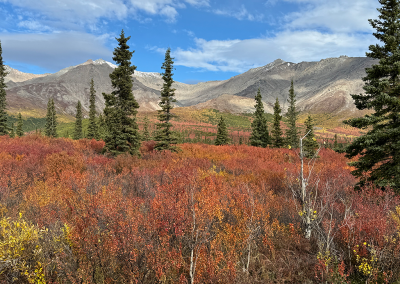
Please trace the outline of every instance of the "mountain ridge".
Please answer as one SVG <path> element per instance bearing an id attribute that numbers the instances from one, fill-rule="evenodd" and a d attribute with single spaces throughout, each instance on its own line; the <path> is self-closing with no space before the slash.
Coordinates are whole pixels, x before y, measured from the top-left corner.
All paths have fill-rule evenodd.
<path id="1" fill-rule="evenodd" d="M 291 80 L 293 79 L 299 110 L 309 112 L 316 112 L 353 113 L 357 112 L 350 94 L 365 92 L 362 88 L 364 84 L 361 78 L 365 76 L 365 68 L 371 66 L 375 61 L 365 57 L 352 57 L 343 56 L 336 58 L 329 58 L 314 62 L 307 62 L 293 63 L 278 59 L 264 66 L 254 68 L 226 80 L 201 82 L 192 85 L 179 82 L 174 82 L 175 94 L 178 107 L 192 106 L 196 108 L 204 108 L 211 107 L 222 111 L 241 112 L 252 112 L 251 102 L 260 88 L 266 110 L 270 113 L 277 97 L 284 111 L 287 106 L 287 98 Z M 67 115 L 74 115 L 77 101 L 80 100 L 85 114 L 89 111 L 89 84 L 92 77 L 94 79 L 97 98 L 96 103 L 97 110 L 101 111 L 104 107 L 104 101 L 102 93 L 111 93 L 112 89 L 109 75 L 117 65 L 100 59 L 94 61 L 90 60 L 77 65 L 68 67 L 51 74 L 34 74 L 24 73 L 6 66 L 10 73 L 6 78 L 8 101 L 11 111 L 19 109 L 45 109 L 49 98 L 54 98 L 57 111 Z M 158 103 L 163 81 L 160 73 L 134 71 L 133 93 L 140 105 L 139 111 L 151 111 L 159 109 Z"/>

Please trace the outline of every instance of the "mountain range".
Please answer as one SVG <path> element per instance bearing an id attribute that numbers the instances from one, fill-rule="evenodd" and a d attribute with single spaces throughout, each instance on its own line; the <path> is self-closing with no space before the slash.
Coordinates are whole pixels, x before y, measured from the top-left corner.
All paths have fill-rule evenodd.
<path id="1" fill-rule="evenodd" d="M 297 99 L 297 104 L 300 111 L 314 113 L 328 113 L 338 115 L 351 116 L 355 114 L 357 110 L 350 95 L 364 92 L 362 79 L 365 75 L 365 69 L 375 63 L 372 59 L 364 57 L 352 57 L 342 56 L 338 58 L 330 58 L 315 62 L 290 63 L 279 59 L 263 67 L 255 68 L 226 80 L 202 82 L 194 85 L 177 82 L 173 84 L 178 107 L 211 108 L 234 113 L 254 112 L 254 97 L 260 88 L 266 112 L 272 113 L 276 98 L 278 98 L 284 112 L 287 107 L 287 99 L 291 80 L 293 80 Z M 52 74 L 43 74 L 39 75 L 24 73 L 6 66 L 8 74 L 6 78 L 8 110 L 12 113 L 28 113 L 32 116 L 44 116 L 49 98 L 53 98 L 58 112 L 67 115 L 75 115 L 76 104 L 80 99 L 84 111 L 87 115 L 89 108 L 89 95 L 90 79 L 94 79 L 97 99 L 96 107 L 99 112 L 104 108 L 103 92 L 108 93 L 112 92 L 112 88 L 109 75 L 116 66 L 109 62 L 99 59 L 94 61 L 90 60 L 84 63 L 66 68 Z M 134 71 L 133 93 L 140 106 L 139 111 L 152 111 L 158 109 L 158 102 L 163 81 L 160 73 Z"/>

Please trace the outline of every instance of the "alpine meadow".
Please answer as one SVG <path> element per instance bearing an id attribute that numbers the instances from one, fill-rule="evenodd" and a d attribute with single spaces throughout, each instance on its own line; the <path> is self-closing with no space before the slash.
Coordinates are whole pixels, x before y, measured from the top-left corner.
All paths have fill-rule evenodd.
<path id="1" fill-rule="evenodd" d="M 13 57 L 19 48 L 11 38 L 10 27 L 0 20 L 5 32 L 0 33 L 0 283 L 39 284 L 139 283 L 143 284 L 190 283 L 400 283 L 400 0 L 376 0 L 368 29 L 358 20 L 356 29 L 362 30 L 362 41 L 340 23 L 344 18 L 333 7 L 314 1 L 254 1 L 237 10 L 232 3 L 224 11 L 212 0 L 131 1 L 65 2 L 66 9 L 55 23 L 60 3 L 37 0 L 44 6 L 32 8 L 26 1 L 6 2 L 0 5 L 0 13 L 9 13 L 7 20 L 17 19 L 18 37 L 29 36 L 31 50 L 36 50 L 41 39 L 51 35 L 53 48 L 65 51 L 65 59 L 41 49 L 37 54 L 46 53 L 51 64 L 81 54 L 101 54 L 112 59 L 114 63 L 101 59 L 72 66 L 53 73 L 30 74 L 15 70 L 16 66 L 39 66 L 34 57 L 21 63 Z M 292 63 L 278 59 L 264 66 L 252 61 L 260 51 L 280 55 L 291 46 L 294 55 L 323 54 L 326 42 L 338 49 L 372 41 L 365 58 L 342 56 L 318 61 Z M 258 37 L 243 23 L 247 39 L 239 39 L 240 29 L 232 23 L 237 21 L 260 25 L 269 20 L 282 27 L 266 35 L 274 34 L 274 42 Z M 293 21 L 287 15 L 298 16 L 300 12 L 291 12 L 278 20 L 260 14 L 262 9 L 277 9 L 283 5 L 294 10 L 305 5 L 315 13 L 323 13 L 328 6 L 330 15 L 307 13 Z M 209 72 L 233 74 L 230 78 L 180 83 L 182 74 L 205 78 Z M 157 37 L 156 44 L 143 44 L 153 57 L 141 58 L 141 40 Z M 196 21 L 207 28 L 210 38 L 193 33 L 191 24 Z M 146 60 L 151 64 L 156 58 L 160 73 L 140 71 Z M 196 45 L 185 49 L 173 40 L 186 35 Z M 331 29 L 333 38 L 327 33 L 314 39 L 312 48 L 303 39 Z M 229 27 L 225 40 L 212 39 L 225 25 Z M 72 36 L 76 28 L 84 45 L 61 38 Z M 307 26 L 323 19 L 325 24 L 308 34 Z M 158 26 L 159 16 L 162 20 L 163 31 L 153 35 L 152 27 Z M 355 1 L 363 13 L 373 6 Z M 99 30 L 118 25 L 118 34 Z M 214 24 L 210 17 L 223 17 L 223 25 Z M 41 9 L 35 21 L 26 19 Z M 346 33 L 351 33 L 344 43 L 339 38 Z M 64 22 L 69 32 L 62 30 Z"/>

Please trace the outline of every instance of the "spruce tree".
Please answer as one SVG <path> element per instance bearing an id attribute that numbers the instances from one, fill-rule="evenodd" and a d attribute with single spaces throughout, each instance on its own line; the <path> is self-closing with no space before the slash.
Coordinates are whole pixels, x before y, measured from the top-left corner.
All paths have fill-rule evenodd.
<path id="1" fill-rule="evenodd" d="M 262 98 L 261 93 L 259 88 L 257 94 L 255 98 L 256 103 L 255 108 L 254 119 L 251 125 L 252 130 L 250 138 L 250 142 L 252 146 L 261 147 L 267 147 L 270 142 L 270 139 L 268 130 L 267 121 L 265 116 L 264 107 L 262 102 Z"/>
<path id="2" fill-rule="evenodd" d="M 57 137 L 57 118 L 55 109 L 54 100 L 53 99 L 49 99 L 47 106 L 46 122 L 45 127 L 45 135 L 49 137 Z"/>
<path id="3" fill-rule="evenodd" d="M 155 137 L 156 144 L 155 149 L 160 151 L 163 150 L 168 150 L 175 151 L 178 149 L 173 145 L 178 143 L 173 133 L 172 129 L 172 125 L 170 121 L 173 115 L 172 115 L 171 111 L 173 108 L 173 103 L 176 102 L 174 95 L 175 90 L 172 86 L 173 82 L 173 64 L 174 62 L 170 55 L 171 50 L 168 48 L 165 54 L 165 60 L 161 68 L 164 69 L 164 73 L 162 73 L 162 77 L 164 82 L 161 92 L 161 100 L 159 105 L 162 109 L 159 111 L 158 118 L 161 123 L 157 123 L 157 129 Z"/>
<path id="4" fill-rule="evenodd" d="M 82 108 L 81 103 L 82 102 L 78 101 L 76 109 L 76 116 L 74 132 L 73 138 L 74 140 L 78 140 L 83 138 L 83 134 L 82 119 L 83 119 L 82 114 Z"/>
<path id="5" fill-rule="evenodd" d="M 144 124 L 142 138 L 143 141 L 148 141 L 150 140 L 149 125 L 150 122 L 147 115 L 146 115 L 144 119 Z"/>
<path id="6" fill-rule="evenodd" d="M 21 113 L 19 113 L 18 116 L 17 126 L 16 130 L 16 134 L 18 137 L 22 137 L 24 135 L 23 126 L 23 122 Z"/>
<path id="7" fill-rule="evenodd" d="M 377 10 L 380 12 L 379 19 L 369 20 L 372 27 L 377 31 L 373 35 L 382 43 L 369 46 L 370 52 L 365 53 L 367 57 L 380 60 L 379 62 L 366 70 L 367 75 L 362 79 L 365 83 L 364 88 L 366 94 L 352 95 L 357 108 L 361 110 L 373 110 L 373 113 L 360 118 L 351 119 L 345 122 L 353 127 L 370 130 L 364 135 L 359 137 L 346 148 L 347 158 L 359 157 L 358 161 L 351 163 L 357 169 L 351 173 L 360 179 L 358 186 L 362 186 L 370 180 L 380 187 L 391 186 L 395 191 L 400 192 L 400 80 L 400 2 L 396 0 L 379 0 L 381 7 Z"/>
<path id="8" fill-rule="evenodd" d="M 8 134 L 9 128 L 7 124 L 7 116 L 6 109 L 7 105 L 6 100 L 6 89 L 7 87 L 5 83 L 5 78 L 8 73 L 6 71 L 5 67 L 3 63 L 2 53 L 1 40 L 0 43 L 0 136 Z"/>
<path id="9" fill-rule="evenodd" d="M 14 128 L 15 130 L 14 124 L 12 124 L 11 129 L 9 136 L 11 138 L 15 138 L 15 133 Z"/>
<path id="10" fill-rule="evenodd" d="M 94 86 L 94 81 L 92 77 L 90 84 L 90 97 L 89 102 L 90 100 L 89 113 L 89 123 L 87 133 L 87 138 L 90 139 L 98 139 L 98 128 L 96 120 L 96 114 L 97 116 L 95 102 L 96 102 L 96 98 L 95 94 L 96 92 Z"/>
<path id="11" fill-rule="evenodd" d="M 313 158 L 319 146 L 316 140 L 314 132 L 314 126 L 312 117 L 309 115 L 306 120 L 305 123 L 306 128 L 305 133 L 307 135 L 303 141 L 304 156 L 308 158 Z"/>
<path id="12" fill-rule="evenodd" d="M 289 90 L 289 97 L 288 101 L 289 105 L 288 110 L 286 114 L 286 116 L 288 120 L 288 126 L 289 128 L 286 132 L 286 138 L 288 145 L 292 148 L 298 148 L 299 143 L 299 139 L 298 130 L 296 126 L 296 122 L 298 118 L 298 114 L 299 114 L 296 109 L 296 96 L 294 92 L 294 90 L 293 79 L 291 82 L 291 86 Z"/>
<path id="13" fill-rule="evenodd" d="M 276 102 L 274 106 L 274 112 L 273 117 L 274 115 L 272 134 L 272 146 L 278 148 L 280 148 L 284 146 L 284 142 L 283 133 L 281 129 L 280 123 L 282 119 L 281 113 L 281 109 L 278 98 L 276 98 Z"/>
<path id="14" fill-rule="evenodd" d="M 227 127 L 224 119 L 222 115 L 218 124 L 217 132 L 217 136 L 215 141 L 215 145 L 219 146 L 220 145 L 225 145 L 229 143 L 229 140 Z"/>
<path id="15" fill-rule="evenodd" d="M 99 140 L 104 140 L 107 135 L 108 131 L 108 128 L 105 122 L 104 117 L 100 112 L 97 122 L 97 130 L 98 128 L 97 134 L 98 136 L 95 138 Z"/>
<path id="16" fill-rule="evenodd" d="M 118 42 L 118 47 L 116 47 L 113 53 L 113 59 L 118 65 L 110 75 L 111 82 L 114 90 L 111 94 L 103 94 L 105 101 L 105 107 L 104 111 L 105 121 L 108 129 L 104 138 L 105 144 L 105 151 L 115 155 L 123 153 L 128 153 L 132 155 L 139 155 L 139 149 L 141 142 L 138 127 L 136 120 L 137 110 L 139 106 L 132 93 L 133 81 L 132 76 L 136 68 L 131 62 L 133 52 L 129 51 L 129 47 L 127 43 L 130 37 L 125 37 L 124 31 L 122 30 L 120 37 L 116 38 Z"/>
<path id="17" fill-rule="evenodd" d="M 335 134 L 334 137 L 334 141 L 333 148 L 334 150 L 338 149 L 338 141 L 337 134 Z"/>

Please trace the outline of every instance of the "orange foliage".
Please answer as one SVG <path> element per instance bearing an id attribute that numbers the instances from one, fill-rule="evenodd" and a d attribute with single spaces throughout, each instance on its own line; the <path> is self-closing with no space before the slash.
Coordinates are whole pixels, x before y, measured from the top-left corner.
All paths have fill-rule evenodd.
<path id="1" fill-rule="evenodd" d="M 298 200 L 294 199 L 292 189 L 297 189 L 300 165 L 297 152 L 287 149 L 265 149 L 246 146 L 214 146 L 199 144 L 182 144 L 178 153 L 152 151 L 153 144 L 150 140 L 141 147 L 142 158 L 121 155 L 115 158 L 106 157 L 99 154 L 105 143 L 92 140 L 49 139 L 37 136 L 29 136 L 16 139 L 0 136 L 0 213 L 6 217 L 16 217 L 20 212 L 34 224 L 48 229 L 50 236 L 41 250 L 45 254 L 44 273 L 48 283 L 299 283 L 313 280 L 332 282 L 340 276 L 344 283 L 349 275 L 360 280 L 384 279 L 390 281 L 399 276 L 400 247 L 397 228 L 391 216 L 400 201 L 389 189 L 384 192 L 369 188 L 359 193 L 351 189 L 356 181 L 352 176 L 344 156 L 324 148 L 314 165 L 306 165 L 305 175 L 310 177 L 308 186 L 315 191 L 317 225 L 310 240 L 303 238 Z M 329 240 L 329 252 L 321 251 Z M 0 272 L 0 282 L 4 279 Z"/>

